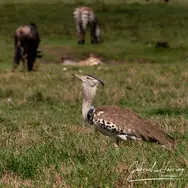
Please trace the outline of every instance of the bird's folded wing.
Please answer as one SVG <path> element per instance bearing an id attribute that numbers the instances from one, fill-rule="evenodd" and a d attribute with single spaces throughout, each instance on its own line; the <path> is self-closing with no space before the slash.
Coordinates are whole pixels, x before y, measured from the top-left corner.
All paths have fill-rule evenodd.
<path id="1" fill-rule="evenodd" d="M 137 137 L 137 139 L 149 140 L 156 141 L 169 147 L 171 147 L 168 149 L 174 148 L 176 144 L 173 138 L 158 128 L 152 125 L 144 120 L 138 115 L 134 112 L 128 109 L 126 109 L 114 106 L 112 107 L 108 106 L 105 106 L 101 107 L 95 109 L 94 119 L 95 118 L 104 120 L 106 124 L 114 124 L 117 128 L 117 133 L 124 134 L 128 134 L 131 136 L 133 135 Z"/>

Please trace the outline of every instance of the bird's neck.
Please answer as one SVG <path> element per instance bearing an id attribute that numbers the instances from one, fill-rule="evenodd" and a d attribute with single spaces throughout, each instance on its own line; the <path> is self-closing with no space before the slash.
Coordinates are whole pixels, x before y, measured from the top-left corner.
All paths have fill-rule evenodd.
<path id="1" fill-rule="evenodd" d="M 82 115 L 85 121 L 86 119 L 87 121 L 87 116 L 88 112 L 93 106 L 94 99 L 95 95 L 95 90 L 94 92 L 86 89 L 84 90 L 83 91 L 83 96 L 82 111 Z"/>

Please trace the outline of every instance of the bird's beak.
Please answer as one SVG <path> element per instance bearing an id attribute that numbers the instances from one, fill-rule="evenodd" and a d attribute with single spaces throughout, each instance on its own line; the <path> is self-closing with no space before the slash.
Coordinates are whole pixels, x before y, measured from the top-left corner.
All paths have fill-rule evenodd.
<path id="1" fill-rule="evenodd" d="M 75 74 L 71 74 L 80 80 L 83 81 L 83 76 Z"/>
<path id="2" fill-rule="evenodd" d="M 104 82 L 100 80 L 98 80 L 100 84 L 104 87 Z"/>

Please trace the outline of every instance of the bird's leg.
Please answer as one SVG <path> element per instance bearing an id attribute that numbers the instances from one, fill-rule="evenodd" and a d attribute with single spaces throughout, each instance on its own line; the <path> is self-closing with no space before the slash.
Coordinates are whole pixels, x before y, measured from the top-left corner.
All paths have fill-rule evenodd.
<path id="1" fill-rule="evenodd" d="M 96 127 L 94 129 L 95 134 L 96 133 L 98 132 L 98 131 Z"/>
<path id="2" fill-rule="evenodd" d="M 119 148 L 119 144 L 120 142 L 118 138 L 117 138 L 114 143 L 115 148 Z"/>
<path id="3" fill-rule="evenodd" d="M 142 146 L 143 142 L 142 143 L 142 139 L 138 139 L 138 142 L 139 146 Z"/>

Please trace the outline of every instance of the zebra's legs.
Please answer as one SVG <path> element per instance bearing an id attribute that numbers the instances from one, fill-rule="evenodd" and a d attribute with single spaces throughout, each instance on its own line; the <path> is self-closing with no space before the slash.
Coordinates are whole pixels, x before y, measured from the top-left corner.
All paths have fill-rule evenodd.
<path id="1" fill-rule="evenodd" d="M 85 32 L 81 32 L 80 34 L 79 32 L 79 37 L 78 44 L 84 44 L 85 42 Z"/>
<path id="2" fill-rule="evenodd" d="M 78 38 L 78 44 L 84 44 L 85 42 L 85 31 L 82 25 L 82 23 L 76 23 L 76 27 Z"/>
<path id="3" fill-rule="evenodd" d="M 91 38 L 91 42 L 92 44 L 96 44 L 99 43 L 96 33 L 96 31 L 97 27 L 95 22 L 92 22 L 90 26 L 90 30 L 91 28 L 90 32 Z"/>

